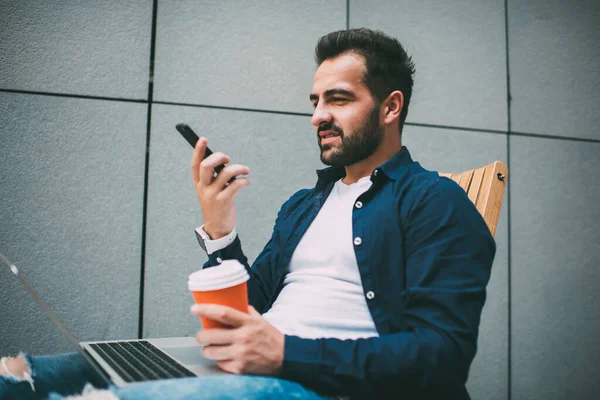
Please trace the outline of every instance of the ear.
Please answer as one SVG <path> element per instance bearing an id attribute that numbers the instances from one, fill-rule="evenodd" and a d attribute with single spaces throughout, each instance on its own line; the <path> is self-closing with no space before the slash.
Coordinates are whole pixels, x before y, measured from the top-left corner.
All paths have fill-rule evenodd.
<path id="1" fill-rule="evenodd" d="M 382 111 L 383 113 L 383 122 L 385 125 L 389 125 L 399 120 L 400 115 L 403 107 L 404 101 L 403 92 L 396 90 L 389 94 L 389 95 L 383 103 Z"/>

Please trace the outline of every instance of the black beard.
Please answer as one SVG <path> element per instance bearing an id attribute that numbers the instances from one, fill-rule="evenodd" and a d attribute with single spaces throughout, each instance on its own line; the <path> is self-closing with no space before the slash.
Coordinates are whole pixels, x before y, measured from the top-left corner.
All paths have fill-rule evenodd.
<path id="1" fill-rule="evenodd" d="M 364 125 L 359 128 L 349 136 L 346 136 L 340 127 L 331 123 L 326 123 L 320 126 L 318 131 L 330 130 L 340 134 L 341 146 L 334 150 L 332 145 L 322 145 L 320 137 L 318 137 L 318 142 L 321 152 L 320 158 L 323 164 L 333 166 L 348 166 L 359 162 L 367 158 L 373 154 L 382 142 L 383 138 L 383 130 L 379 123 L 379 106 L 375 105 Z M 325 153 L 328 149 L 330 151 L 326 156 Z"/>

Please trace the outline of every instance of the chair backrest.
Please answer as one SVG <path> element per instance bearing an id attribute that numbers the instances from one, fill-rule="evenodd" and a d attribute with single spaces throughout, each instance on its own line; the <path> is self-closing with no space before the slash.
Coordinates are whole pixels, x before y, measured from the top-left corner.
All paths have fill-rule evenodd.
<path id="1" fill-rule="evenodd" d="M 498 160 L 488 165 L 479 168 L 457 173 L 439 173 L 440 176 L 444 176 L 453 180 L 458 184 L 466 191 L 469 198 L 475 205 L 478 210 L 482 215 L 493 237 L 498 223 L 505 188 L 507 183 L 508 169 L 506 165 Z"/>

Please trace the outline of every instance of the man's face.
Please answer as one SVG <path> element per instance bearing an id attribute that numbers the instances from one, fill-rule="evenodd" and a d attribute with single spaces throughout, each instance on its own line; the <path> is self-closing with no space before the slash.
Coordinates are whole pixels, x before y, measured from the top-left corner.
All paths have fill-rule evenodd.
<path id="1" fill-rule="evenodd" d="M 345 53 L 335 58 L 324 61 L 315 73 L 314 82 L 310 99 L 315 108 L 312 118 L 312 123 L 315 127 L 318 143 L 321 150 L 321 160 L 325 165 L 346 166 L 351 165 L 363 160 L 375 152 L 383 138 L 383 129 L 380 124 L 379 115 L 379 106 L 374 100 L 368 88 L 363 81 L 363 76 L 366 69 L 363 57 L 352 53 Z"/>

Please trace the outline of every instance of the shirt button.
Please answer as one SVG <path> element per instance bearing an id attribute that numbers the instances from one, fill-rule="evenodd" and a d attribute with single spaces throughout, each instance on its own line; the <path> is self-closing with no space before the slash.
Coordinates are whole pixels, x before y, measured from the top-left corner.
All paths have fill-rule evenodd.
<path id="1" fill-rule="evenodd" d="M 363 240 L 359 237 L 356 237 L 354 240 L 354 244 L 357 246 L 361 245 L 362 241 Z"/>
<path id="2" fill-rule="evenodd" d="M 376 169 L 373 171 L 373 176 L 376 177 L 378 175 L 379 171 L 380 170 Z"/>
<path id="3" fill-rule="evenodd" d="M 355 204 L 355 207 L 358 209 L 362 208 L 363 204 L 361 201 L 357 201 Z"/>
<path id="4" fill-rule="evenodd" d="M 374 298 L 375 296 L 374 292 L 372 291 L 368 291 L 366 294 L 367 299 L 369 299 L 369 300 Z"/>
<path id="5" fill-rule="evenodd" d="M 223 260 L 219 257 L 216 258 L 217 263 L 220 263 L 218 264 L 222 263 Z"/>

